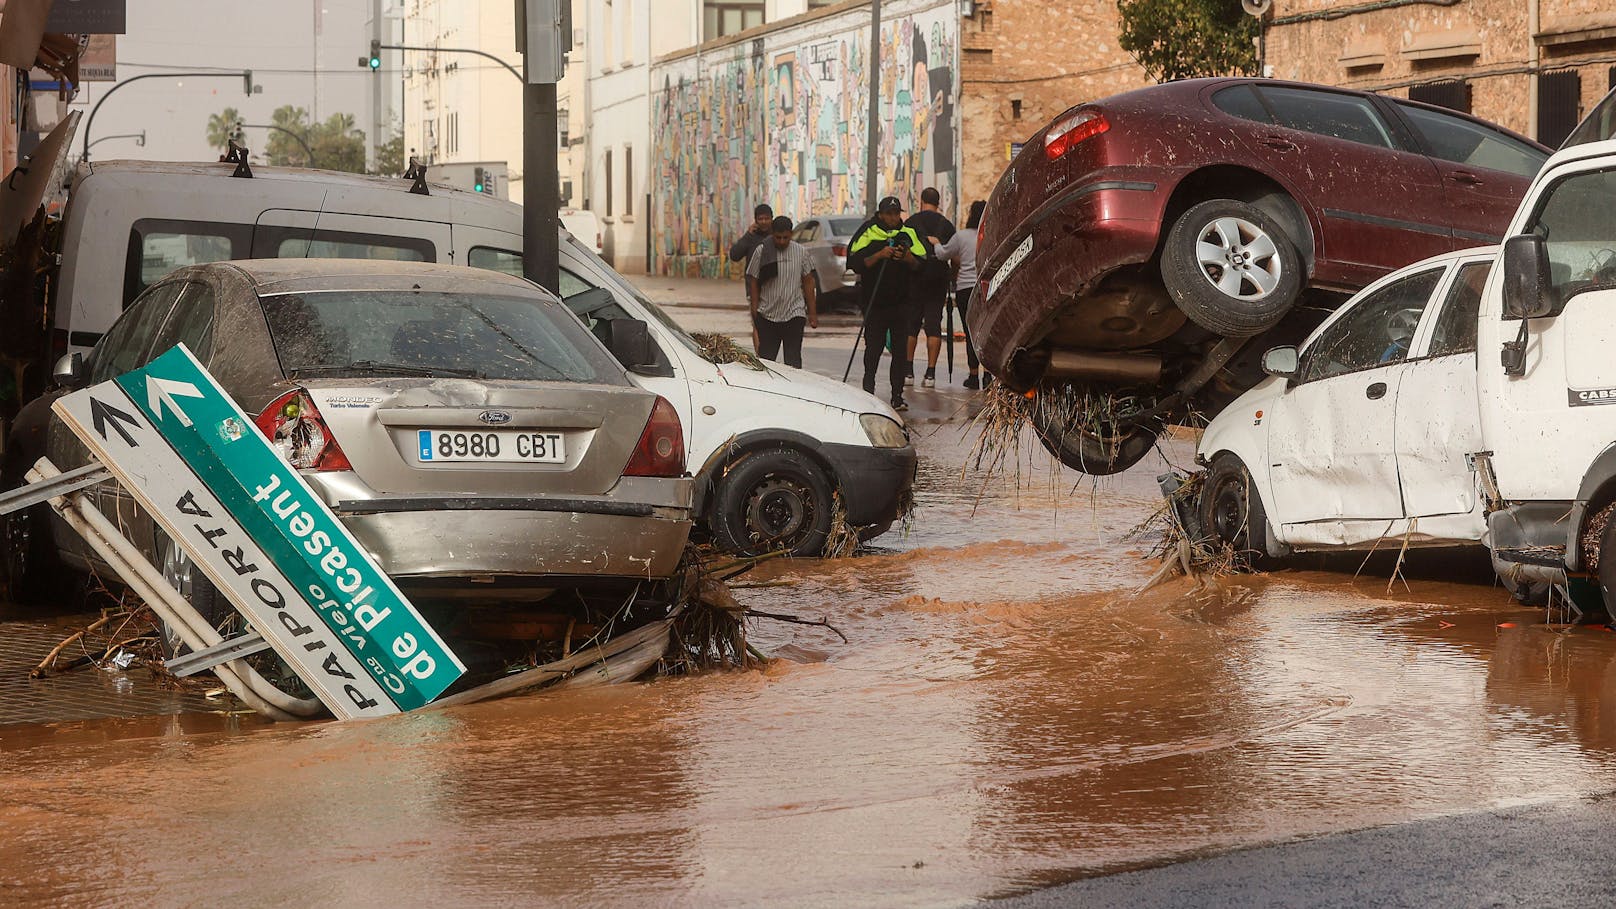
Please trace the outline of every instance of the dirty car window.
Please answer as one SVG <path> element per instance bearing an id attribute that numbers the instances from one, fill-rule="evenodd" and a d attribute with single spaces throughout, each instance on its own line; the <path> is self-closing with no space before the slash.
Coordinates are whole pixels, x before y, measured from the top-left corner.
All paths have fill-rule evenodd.
<path id="1" fill-rule="evenodd" d="M 1558 181 L 1543 195 L 1536 214 L 1526 230 L 1544 236 L 1551 269 L 1551 288 L 1561 303 L 1590 287 L 1616 285 L 1616 244 L 1610 240 L 1610 213 L 1616 209 L 1616 170 L 1602 169 L 1570 175 Z"/>
<path id="2" fill-rule="evenodd" d="M 1545 153 L 1497 131 L 1464 119 L 1409 105 L 1400 107 L 1427 141 L 1433 156 L 1446 161 L 1507 172 L 1526 177 L 1534 176 L 1548 158 Z"/>
<path id="3" fill-rule="evenodd" d="M 364 376 L 387 375 L 389 365 L 425 375 L 468 376 L 505 380 L 592 382 L 627 384 L 621 369 L 570 314 L 559 305 L 522 297 L 442 292 L 347 290 L 266 296 L 261 301 L 281 366 L 288 373 Z"/>
<path id="4" fill-rule="evenodd" d="M 1433 357 L 1476 352 L 1477 347 L 1477 322 L 1481 298 L 1490 268 L 1491 262 L 1477 262 L 1462 266 L 1450 289 L 1434 327 L 1428 355 Z"/>
<path id="5" fill-rule="evenodd" d="M 1265 123 L 1271 123 L 1270 116 L 1250 85 L 1240 85 L 1217 92 L 1212 99 L 1214 105 L 1224 112 L 1242 119 Z"/>
<path id="6" fill-rule="evenodd" d="M 1400 362 L 1405 359 L 1421 316 L 1444 271 L 1439 267 L 1409 276 L 1382 288 L 1360 300 L 1308 347 L 1301 365 L 1299 381 L 1307 382 Z"/>
<path id="7" fill-rule="evenodd" d="M 1272 87 L 1263 87 L 1262 93 L 1283 125 L 1298 130 L 1382 148 L 1392 148 L 1394 144 L 1387 128 L 1368 100 L 1359 97 L 1328 92 Z"/>

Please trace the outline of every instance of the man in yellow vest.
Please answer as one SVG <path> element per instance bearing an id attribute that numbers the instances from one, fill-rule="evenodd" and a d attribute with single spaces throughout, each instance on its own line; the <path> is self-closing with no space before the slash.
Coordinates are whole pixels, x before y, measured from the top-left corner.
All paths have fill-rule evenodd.
<path id="1" fill-rule="evenodd" d="M 904 380 L 911 374 L 907 356 L 908 333 L 913 321 L 910 283 L 930 251 L 925 241 L 903 223 L 903 209 L 899 198 L 889 196 L 879 202 L 875 216 L 860 225 L 848 246 L 847 266 L 860 275 L 860 291 L 864 314 L 865 341 L 863 387 L 866 392 L 874 394 L 876 373 L 883 349 L 888 349 L 892 356 L 889 372 L 892 406 L 900 412 L 908 408 L 903 396 Z"/>

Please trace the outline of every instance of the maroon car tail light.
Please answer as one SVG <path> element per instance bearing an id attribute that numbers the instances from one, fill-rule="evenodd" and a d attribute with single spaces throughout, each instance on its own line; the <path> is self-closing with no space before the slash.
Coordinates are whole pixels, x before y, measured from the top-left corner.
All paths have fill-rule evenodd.
<path id="1" fill-rule="evenodd" d="M 1080 111 L 1054 124 L 1046 134 L 1044 142 L 1047 160 L 1053 161 L 1060 158 L 1083 141 L 1106 132 L 1111 127 L 1104 115 L 1096 111 Z"/>
<path id="2" fill-rule="evenodd" d="M 352 469 L 351 463 L 330 432 L 312 401 L 302 389 L 296 389 L 277 398 L 260 413 L 255 423 L 278 453 L 295 468 L 322 471 L 344 471 Z"/>
<path id="3" fill-rule="evenodd" d="M 682 437 L 682 428 L 677 412 L 667 400 L 659 396 L 653 408 L 633 454 L 623 472 L 623 476 L 656 477 L 679 477 L 685 473 L 685 453 Z"/>

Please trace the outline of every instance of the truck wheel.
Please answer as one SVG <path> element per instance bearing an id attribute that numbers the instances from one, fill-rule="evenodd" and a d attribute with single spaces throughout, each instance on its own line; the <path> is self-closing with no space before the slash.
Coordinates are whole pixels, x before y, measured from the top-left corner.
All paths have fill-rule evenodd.
<path id="1" fill-rule="evenodd" d="M 155 543 L 159 567 L 165 580 L 174 589 L 211 625 L 216 628 L 233 612 L 218 590 L 191 561 L 182 547 L 176 545 L 165 533 L 158 531 Z M 171 658 L 188 650 L 176 629 L 163 622 L 161 628 L 165 653 Z"/>
<path id="2" fill-rule="evenodd" d="M 1226 337 L 1248 337 L 1274 327 L 1296 302 L 1302 286 L 1302 262 L 1294 244 L 1277 222 L 1251 204 L 1223 198 L 1199 203 L 1184 213 L 1169 229 L 1162 256 L 1161 272 L 1168 294 L 1192 322 Z"/>
<path id="3" fill-rule="evenodd" d="M 1228 453 L 1215 458 L 1207 471 L 1200 499 L 1200 518 L 1207 537 L 1215 545 L 1227 545 L 1250 564 L 1258 564 L 1266 557 L 1268 544 L 1266 514 L 1259 495 L 1254 488 L 1248 470 L 1238 458 Z"/>
<path id="4" fill-rule="evenodd" d="M 730 466 L 718 480 L 708 521 L 713 537 L 722 550 L 739 555 L 752 556 L 783 550 L 796 557 L 816 557 L 822 555 L 833 521 L 834 491 L 823 470 L 809 456 L 794 450 L 781 448 L 749 453 Z"/>
<path id="5" fill-rule="evenodd" d="M 1159 431 L 1155 425 L 1134 425 L 1124 426 L 1108 423 L 1100 424 L 1097 428 L 1073 426 L 1068 415 L 1049 412 L 1042 408 L 1034 408 L 1030 418 L 1042 444 L 1067 468 L 1093 476 L 1105 476 L 1117 474 L 1135 465 L 1153 450 Z"/>
<path id="6" fill-rule="evenodd" d="M 1611 521 L 1601 533 L 1599 547 L 1599 563 L 1597 569 L 1597 576 L 1603 603 L 1608 616 L 1616 621 L 1616 521 Z"/>

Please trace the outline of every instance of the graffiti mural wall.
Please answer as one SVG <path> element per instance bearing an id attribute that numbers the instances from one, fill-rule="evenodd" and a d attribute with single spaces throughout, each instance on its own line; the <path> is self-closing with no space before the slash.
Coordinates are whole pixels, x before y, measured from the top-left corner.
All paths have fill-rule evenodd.
<path id="1" fill-rule="evenodd" d="M 956 0 L 885 0 L 878 74 L 870 73 L 868 8 L 860 8 L 765 33 L 762 37 L 697 55 L 692 53 L 653 66 L 652 131 L 653 271 L 666 274 L 717 276 L 734 273 L 724 253 L 751 220 L 752 208 L 761 201 L 795 220 L 833 213 L 862 213 L 865 207 L 868 90 L 877 81 L 881 107 L 876 179 L 879 195 L 897 195 L 913 210 L 923 187 L 938 187 L 946 214 L 955 215 L 958 180 L 959 23 Z"/>

